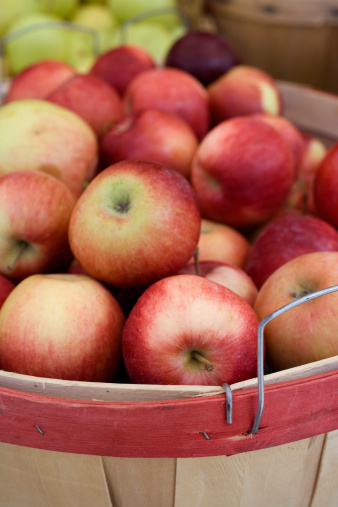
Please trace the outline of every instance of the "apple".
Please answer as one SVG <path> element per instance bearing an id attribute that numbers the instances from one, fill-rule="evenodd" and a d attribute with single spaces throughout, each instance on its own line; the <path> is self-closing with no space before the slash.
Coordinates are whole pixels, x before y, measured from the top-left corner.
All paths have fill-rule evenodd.
<path id="1" fill-rule="evenodd" d="M 302 133 L 291 121 L 284 117 L 280 115 L 265 113 L 261 113 L 254 115 L 254 117 L 263 121 L 275 128 L 283 138 L 289 147 L 294 159 L 295 169 L 297 173 L 302 160 L 304 149 L 305 151 L 305 141 L 304 137 Z"/>
<path id="2" fill-rule="evenodd" d="M 56 60 L 43 60 L 27 67 L 13 78 L 9 87 L 5 102 L 8 103 L 15 100 L 32 99 L 43 99 L 55 89 L 57 88 L 65 82 L 71 77 L 75 75 L 75 70 L 67 64 Z"/>
<path id="3" fill-rule="evenodd" d="M 313 216 L 305 215 L 290 211 L 281 212 L 281 213 L 264 227 L 253 242 L 250 250 L 245 268 L 246 271 L 259 289 L 271 274 L 282 265 L 294 258 L 304 254 L 316 251 L 338 251 L 338 231 L 332 226 L 323 220 Z"/>
<path id="4" fill-rule="evenodd" d="M 250 247 L 249 240 L 238 230 L 228 225 L 204 218 L 202 218 L 201 223 L 200 237 L 198 243 L 198 257 L 199 261 L 216 261 L 243 268 L 247 259 Z M 189 262 L 195 262 L 193 257 Z"/>
<path id="5" fill-rule="evenodd" d="M 68 227 L 71 214 L 77 199 L 67 186 L 61 181 L 43 172 L 37 171 L 18 171 L 6 175 L 0 178 L 0 200 L 1 204 L 0 217 L 0 273 L 13 280 L 17 281 L 33 274 L 56 270 L 67 264 L 72 257 L 68 241 Z"/>
<path id="6" fill-rule="evenodd" d="M 225 37 L 221 34 L 197 29 L 193 29 L 184 34 L 173 43 L 166 55 L 165 62 L 166 66 L 180 69 L 185 71 L 197 78 L 206 87 L 227 72 L 233 67 L 242 63 L 240 58 L 236 51 Z"/>
<path id="7" fill-rule="evenodd" d="M 338 351 L 336 310 L 338 303 L 338 293 L 334 292 L 301 304 L 270 321 L 264 331 L 264 337 L 266 349 L 266 359 L 269 366 L 275 371 L 291 368 L 337 355 Z M 338 252 L 312 252 L 300 256 L 291 260 L 283 265 L 273 273 L 259 290 L 254 307 L 260 321 L 276 310 L 302 297 L 337 284 L 338 274 Z"/>
<path id="8" fill-rule="evenodd" d="M 169 28 L 175 27 L 180 21 L 180 17 L 177 12 L 177 1 L 175 0 L 155 0 L 107 0 L 107 4 L 111 9 L 113 14 L 118 20 L 121 23 L 128 21 L 131 19 L 149 19 L 154 20 L 158 23 Z"/>
<path id="9" fill-rule="evenodd" d="M 284 204 L 285 207 L 302 211 L 305 214 L 317 215 L 317 212 L 314 197 L 314 183 L 318 169 L 328 150 L 323 141 L 311 135 L 303 134 L 304 144 L 302 155 L 299 163 L 295 182 L 294 183 Z"/>
<path id="10" fill-rule="evenodd" d="M 44 12 L 50 15 L 56 15 L 63 19 L 70 19 L 80 7 L 81 0 L 38 0 Z"/>
<path id="11" fill-rule="evenodd" d="M 9 295 L 15 287 L 15 284 L 8 278 L 3 275 L 0 274 L 0 310 Z"/>
<path id="12" fill-rule="evenodd" d="M 105 80 L 122 96 L 131 80 L 144 71 L 155 67 L 155 62 L 149 53 L 144 49 L 137 46 L 122 43 L 119 47 L 115 47 L 105 52 L 98 56 L 90 70 L 91 73 L 100 77 Z"/>
<path id="13" fill-rule="evenodd" d="M 9 27 L 6 36 L 16 37 L 7 42 L 5 48 L 5 53 L 7 58 L 9 71 L 10 75 L 16 75 L 30 65 L 37 62 L 48 59 L 57 60 L 67 62 L 67 31 L 56 27 L 56 23 L 60 23 L 63 19 L 55 15 L 40 13 L 34 13 L 19 17 Z"/>
<path id="14" fill-rule="evenodd" d="M 291 151 L 282 137 L 273 127 L 251 116 L 246 116 L 230 119 L 221 123 L 209 131 L 199 145 L 192 165 L 191 180 L 199 200 L 203 217 L 235 227 L 248 227 L 260 224 L 272 217 L 283 204 L 289 192 L 295 178 L 294 163 Z"/>
<path id="15" fill-rule="evenodd" d="M 188 181 L 178 172 L 157 163 L 135 160 L 126 160 L 107 167 L 96 176 L 79 198 L 72 213 L 69 226 L 69 241 L 74 256 L 91 276 L 107 284 L 121 288 L 146 286 L 165 276 L 174 274 L 187 263 L 197 247 L 201 221 L 199 208 L 195 193 Z"/>
<path id="16" fill-rule="evenodd" d="M 228 71 L 207 87 L 209 96 L 212 121 L 213 125 L 234 117 L 258 113 L 267 113 L 277 115 L 282 113 L 282 97 L 275 80 L 269 74 L 262 70 L 248 65 L 237 65 Z"/>
<path id="17" fill-rule="evenodd" d="M 113 125 L 122 119 L 124 115 L 122 101 L 118 93 L 104 80 L 97 76 L 88 74 L 82 75 L 74 75 L 74 76 L 50 93 L 45 100 L 66 108 L 77 114 L 90 125 L 98 138 L 101 138 L 109 129 Z"/>
<path id="18" fill-rule="evenodd" d="M 242 269 L 236 266 L 217 261 L 198 261 L 195 264 L 189 263 L 180 270 L 178 274 L 186 274 L 203 276 L 207 279 L 220 284 L 228 288 L 240 296 L 251 306 L 254 304 L 258 291 L 257 287 L 247 273 Z"/>
<path id="19" fill-rule="evenodd" d="M 133 112 L 147 108 L 158 108 L 178 115 L 190 125 L 199 140 L 203 138 L 209 129 L 210 115 L 209 110 L 208 93 L 201 83 L 193 76 L 182 70 L 166 67 L 164 68 L 156 68 L 145 71 L 136 76 L 129 84 L 123 96 L 126 111 Z"/>
<path id="20" fill-rule="evenodd" d="M 1 0 L 0 3 L 1 16 L 0 17 L 0 37 L 4 37 L 7 32 L 11 23 L 22 16 L 33 13 L 41 11 L 41 7 L 36 0 Z"/>
<path id="21" fill-rule="evenodd" d="M 28 277 L 19 283 L 7 298 L 0 311 L 0 363 L 3 370 L 41 377 L 83 381 L 110 382 L 116 378 L 121 364 L 121 340 L 125 317 L 117 301 L 105 287 L 94 279 L 81 275 L 59 274 L 37 274 Z"/>
<path id="22" fill-rule="evenodd" d="M 76 114 L 62 107 L 43 100 L 32 99 L 14 101 L 5 105 L 0 108 L 0 176 L 16 171 L 25 170 L 34 170 L 46 172 L 67 184 L 74 194 L 78 196 L 82 193 L 85 183 L 92 179 L 97 170 L 98 156 L 98 142 L 94 132 L 85 121 Z"/>
<path id="23" fill-rule="evenodd" d="M 132 382 L 141 384 L 200 385 L 209 385 L 216 386 L 225 383 L 230 384 L 256 376 L 258 319 L 252 307 L 242 298 L 226 287 L 200 276 L 188 275 L 177 275 L 159 280 L 143 292 L 127 318 L 122 337 L 122 352 L 127 373 Z"/>
<path id="24" fill-rule="evenodd" d="M 179 172 L 188 179 L 190 178 L 191 165 L 198 146 L 198 140 L 189 125 L 176 115 L 165 111 L 153 108 L 141 110 L 126 116 L 122 120 L 111 127 L 101 139 L 99 149 L 100 156 L 105 166 L 127 159 L 141 159 L 163 164 Z"/>
<path id="25" fill-rule="evenodd" d="M 313 184 L 314 200 L 317 212 L 319 216 L 337 228 L 338 226 L 338 142 L 336 142 L 328 151 L 319 166 L 316 173 L 315 179 Z"/>

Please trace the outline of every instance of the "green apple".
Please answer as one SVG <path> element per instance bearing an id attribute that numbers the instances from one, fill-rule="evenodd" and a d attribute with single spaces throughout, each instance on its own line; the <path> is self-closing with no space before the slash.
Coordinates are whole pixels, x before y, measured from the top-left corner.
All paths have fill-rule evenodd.
<path id="1" fill-rule="evenodd" d="M 121 27 L 121 31 L 122 40 L 126 43 L 139 46 L 145 49 L 153 58 L 157 64 L 161 64 L 163 61 L 172 43 L 172 39 L 169 30 L 159 23 L 145 20 L 137 23 L 126 26 L 125 28 Z"/>
<path id="2" fill-rule="evenodd" d="M 64 19 L 68 19 L 73 16 L 77 9 L 80 5 L 80 0 L 40 0 L 40 4 L 41 4 L 44 12 L 49 14 L 53 14 L 59 16 Z"/>
<path id="3" fill-rule="evenodd" d="M 180 16 L 175 11 L 177 8 L 177 0 L 157 0 L 156 3 L 152 0 L 107 0 L 108 5 L 116 17 L 121 23 L 135 16 L 145 15 L 146 19 L 158 22 L 170 28 L 180 23 Z"/>
<path id="4" fill-rule="evenodd" d="M 6 34 L 7 31 L 10 24 L 20 17 L 27 14 L 41 11 L 40 0 L 0 0 L 0 10 L 1 14 L 0 19 L 0 37 Z"/>
<path id="5" fill-rule="evenodd" d="M 52 23 L 60 22 L 61 18 L 54 16 L 41 13 L 35 13 L 21 17 L 10 25 L 7 35 L 13 35 L 13 39 L 8 41 L 5 48 L 5 52 L 8 62 L 9 71 L 11 75 L 15 75 L 30 65 L 39 61 L 46 59 L 53 59 L 62 61 L 66 61 L 67 49 L 67 31 L 59 27 L 52 27 Z"/>

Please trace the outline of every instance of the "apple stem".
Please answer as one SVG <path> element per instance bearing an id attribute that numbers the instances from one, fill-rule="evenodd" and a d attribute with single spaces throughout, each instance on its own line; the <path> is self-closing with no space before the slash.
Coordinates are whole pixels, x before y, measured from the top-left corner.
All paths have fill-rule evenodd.
<path id="1" fill-rule="evenodd" d="M 196 275 L 200 275 L 199 262 L 199 248 L 197 247 L 194 254 L 194 262 Z"/>
<path id="2" fill-rule="evenodd" d="M 21 241 L 20 243 L 20 247 L 18 253 L 14 259 L 13 260 L 11 264 L 7 265 L 7 269 L 10 271 L 12 271 L 15 267 L 20 258 L 27 247 L 28 245 L 25 241 Z"/>
<path id="3" fill-rule="evenodd" d="M 197 351 L 192 351 L 191 355 L 193 359 L 194 359 L 202 363 L 207 371 L 212 371 L 214 367 L 212 363 Z"/>

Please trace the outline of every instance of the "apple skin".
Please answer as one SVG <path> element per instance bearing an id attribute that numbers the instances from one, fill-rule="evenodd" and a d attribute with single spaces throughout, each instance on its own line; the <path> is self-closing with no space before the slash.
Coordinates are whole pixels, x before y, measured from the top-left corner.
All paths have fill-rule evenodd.
<path id="1" fill-rule="evenodd" d="M 317 212 L 319 216 L 337 228 L 338 226 L 338 141 L 329 149 L 317 170 L 313 188 L 314 194 L 314 200 Z"/>
<path id="2" fill-rule="evenodd" d="M 151 69 L 144 72 L 135 77 L 129 84 L 123 96 L 126 112 L 133 112 L 148 108 L 156 108 L 164 110 L 177 115 L 187 122 L 195 133 L 199 141 L 203 138 L 209 129 L 210 123 L 210 116 L 208 94 L 206 90 L 200 82 L 193 76 L 179 69 L 165 67 Z"/>
<path id="3" fill-rule="evenodd" d="M 324 359 L 338 354 L 337 327 L 336 311 L 338 303 L 338 292 L 333 293 L 310 300 L 288 311 L 269 322 L 264 331 L 264 337 L 266 348 L 266 361 L 273 370 L 277 371 Z M 293 259 L 283 265 L 271 275 L 258 292 L 254 308 L 260 320 L 285 305 L 307 294 L 336 285 L 338 277 L 338 252 L 312 252 Z"/>
<path id="4" fill-rule="evenodd" d="M 258 290 L 254 283 L 247 273 L 242 269 L 236 266 L 230 265 L 223 262 L 215 261 L 201 261 L 196 265 L 189 263 L 180 270 L 178 274 L 186 274 L 202 276 L 209 280 L 220 284 L 228 288 L 240 296 L 251 306 L 253 306 L 257 296 Z M 198 268 L 198 274 L 196 271 Z"/>
<path id="5" fill-rule="evenodd" d="M 69 227 L 69 241 L 74 256 L 91 276 L 107 284 L 121 288 L 146 286 L 165 276 L 176 274 L 181 267 L 186 264 L 196 249 L 199 237 L 201 217 L 195 192 L 187 180 L 178 172 L 159 164 L 138 160 L 115 163 L 105 169 L 95 177 L 77 201 L 71 216 Z"/>
<path id="6" fill-rule="evenodd" d="M 216 80 L 207 87 L 209 96 L 212 126 L 230 118 L 251 114 L 266 113 L 277 115 L 282 114 L 283 104 L 281 94 L 278 88 L 277 83 L 270 75 L 260 69 L 246 65 L 237 65 Z"/>
<path id="7" fill-rule="evenodd" d="M 75 70 L 67 64 L 56 60 L 43 60 L 27 67 L 13 78 L 10 84 L 9 90 L 5 102 L 8 103 L 16 100 L 31 99 L 43 99 L 71 77 L 75 75 Z"/>
<path id="8" fill-rule="evenodd" d="M 98 56 L 89 72 L 107 81 L 122 97 L 125 91 L 131 80 L 144 71 L 155 68 L 155 62 L 149 53 L 144 49 L 135 45 L 127 44 L 123 44 L 106 51 Z"/>
<path id="9" fill-rule="evenodd" d="M 189 31 L 177 40 L 171 47 L 166 56 L 165 65 L 171 67 L 178 68 L 187 72 L 195 77 L 206 87 L 227 72 L 233 67 L 241 63 L 241 59 L 235 50 L 224 36 L 218 33 L 209 32 L 196 29 Z"/>
<path id="10" fill-rule="evenodd" d="M 98 138 L 102 137 L 110 127 L 122 119 L 124 115 L 124 111 L 121 98 L 115 90 L 104 80 L 94 75 L 87 74 L 83 75 L 75 75 L 46 96 L 46 100 L 53 103 L 66 108 L 77 114 L 90 125 Z"/>
<path id="11" fill-rule="evenodd" d="M 189 275 L 177 275 L 159 280 L 143 292 L 128 317 L 123 331 L 122 344 L 123 357 L 127 373 L 132 382 L 141 384 L 190 385 L 220 385 L 226 382 L 230 384 L 256 376 L 258 319 L 252 308 L 239 296 L 225 287 L 199 276 Z M 204 365 L 191 356 L 192 351 L 197 351 L 212 363 L 213 367 L 212 371 L 208 371 Z"/>
<path id="12" fill-rule="evenodd" d="M 153 108 L 142 110 L 126 116 L 123 120 L 111 127 L 101 140 L 99 148 L 100 157 L 105 166 L 124 160 L 135 159 L 146 160 L 163 164 L 179 172 L 189 180 L 192 162 L 198 146 L 198 141 L 195 134 L 187 123 L 175 114 Z"/>
<path id="13" fill-rule="evenodd" d="M 199 261 L 217 261 L 243 268 L 247 259 L 250 247 L 249 240 L 239 231 L 233 227 L 208 219 L 202 218 L 201 225 L 200 235 L 198 243 L 198 257 Z M 195 262 L 194 256 L 189 262 Z"/>
<path id="14" fill-rule="evenodd" d="M 3 275 L 0 274 L 0 310 L 9 295 L 15 287 L 15 284 L 9 279 Z"/>
<path id="15" fill-rule="evenodd" d="M 94 132 L 84 120 L 74 113 L 60 106 L 38 99 L 17 100 L 0 107 L 0 176 L 16 171 L 25 170 L 34 170 L 46 172 L 67 184 L 67 185 L 77 197 L 82 193 L 85 183 L 91 180 L 97 170 L 98 156 L 98 142 Z"/>
<path id="16" fill-rule="evenodd" d="M 294 162 L 291 152 L 284 140 L 274 128 L 250 116 L 234 118 L 223 122 L 211 129 L 200 143 L 196 153 L 192 167 L 191 182 L 198 196 L 203 217 L 235 227 L 248 227 L 262 223 L 276 213 L 285 200 L 295 179 Z"/>
<path id="17" fill-rule="evenodd" d="M 77 199 L 64 183 L 45 173 L 37 171 L 20 171 L 11 173 L 0 178 L 0 200 L 1 204 L 0 217 L 0 272 L 11 279 L 18 281 L 30 275 L 58 269 L 67 264 L 72 257 L 68 241 L 68 228 L 70 217 Z"/>
<path id="18" fill-rule="evenodd" d="M 318 251 L 338 251 L 338 231 L 328 223 L 320 219 L 313 216 L 305 215 L 290 211 L 290 212 L 285 211 L 280 213 L 277 217 L 270 221 L 260 232 L 252 244 L 245 269 L 256 285 L 259 289 L 271 274 L 282 265 L 294 258 L 307 253 Z"/>
<path id="19" fill-rule="evenodd" d="M 114 380 L 118 373 L 121 362 L 121 340 L 125 317 L 115 298 L 98 281 L 82 275 L 58 274 L 39 274 L 28 277 L 17 285 L 5 302 L 0 313 L 0 362 L 2 369 L 22 374 L 51 378 L 59 378 L 67 380 L 106 382 Z"/>

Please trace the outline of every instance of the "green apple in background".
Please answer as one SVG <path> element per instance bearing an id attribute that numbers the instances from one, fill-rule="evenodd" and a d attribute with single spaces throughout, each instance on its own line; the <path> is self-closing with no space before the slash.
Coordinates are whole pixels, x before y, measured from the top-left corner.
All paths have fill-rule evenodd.
<path id="1" fill-rule="evenodd" d="M 155 3 L 154 0 L 107 0 L 108 5 L 120 23 L 130 19 L 134 16 L 149 13 L 147 20 L 158 22 L 171 29 L 181 23 L 181 19 L 178 13 L 174 12 L 177 7 L 177 0 L 157 0 Z M 159 9 L 163 9 L 163 13 L 154 15 Z"/>
<path id="2" fill-rule="evenodd" d="M 29 65 L 45 59 L 53 59 L 63 61 L 67 61 L 66 57 L 67 53 L 67 30 L 57 27 L 52 27 L 51 23 L 61 21 L 61 18 L 53 15 L 49 15 L 41 13 L 35 13 L 20 17 L 17 21 L 13 22 L 9 27 L 8 34 L 13 34 L 19 30 L 28 31 L 10 41 L 6 44 L 5 51 L 8 63 L 8 68 L 11 75 L 17 74 Z M 40 29 L 39 25 L 45 26 Z"/>
<path id="3" fill-rule="evenodd" d="M 110 48 L 111 46 L 112 33 L 116 30 L 119 24 L 109 7 L 105 5 L 96 5 L 83 5 L 78 8 L 75 14 L 71 19 L 72 22 L 97 30 L 98 34 L 99 49 L 100 53 Z M 86 39 L 86 43 L 88 44 L 88 36 L 82 34 L 82 38 Z M 90 46 L 92 47 L 91 41 L 89 41 Z"/>
<path id="4" fill-rule="evenodd" d="M 0 10 L 1 14 L 0 19 L 0 37 L 2 37 L 7 31 L 10 24 L 15 20 L 22 16 L 30 13 L 37 12 L 41 11 L 41 0 L 0 0 Z"/>
<path id="5" fill-rule="evenodd" d="M 39 0 L 43 11 L 48 14 L 53 14 L 59 16 L 64 19 L 69 19 L 75 13 L 77 9 L 80 5 L 80 0 Z"/>

